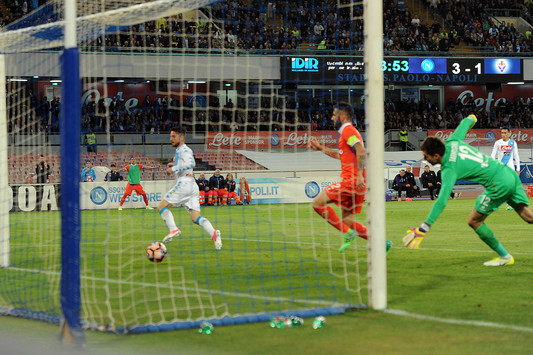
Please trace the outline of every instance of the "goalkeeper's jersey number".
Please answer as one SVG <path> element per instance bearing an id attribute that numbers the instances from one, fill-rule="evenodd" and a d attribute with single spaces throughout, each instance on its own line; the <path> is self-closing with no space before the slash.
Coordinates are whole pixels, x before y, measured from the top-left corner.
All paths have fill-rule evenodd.
<path id="1" fill-rule="evenodd" d="M 487 157 L 482 153 L 478 151 L 474 151 L 474 149 L 469 146 L 465 145 L 461 145 L 459 148 L 459 154 L 458 152 L 459 157 L 463 160 L 469 160 L 480 163 L 481 167 L 484 168 L 488 167 L 488 157 Z"/>

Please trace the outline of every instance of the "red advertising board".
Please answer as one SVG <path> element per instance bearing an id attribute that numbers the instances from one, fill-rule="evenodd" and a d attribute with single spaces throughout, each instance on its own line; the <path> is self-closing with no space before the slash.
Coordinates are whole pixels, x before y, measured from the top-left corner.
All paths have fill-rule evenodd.
<path id="1" fill-rule="evenodd" d="M 467 134 L 464 141 L 475 146 L 478 145 L 493 145 L 495 141 L 501 138 L 500 129 L 472 129 Z M 533 129 L 513 129 L 511 132 L 511 139 L 515 140 L 520 145 L 529 145 L 532 137 L 533 137 Z M 454 131 L 453 129 L 445 129 L 437 130 L 433 129 L 428 131 L 428 136 L 436 136 L 444 140 L 448 139 L 449 137 Z"/>
<path id="2" fill-rule="evenodd" d="M 311 137 L 315 138 L 321 143 L 328 147 L 337 147 L 338 131 L 294 131 L 272 132 L 263 131 L 253 132 L 233 132 L 227 131 L 225 132 L 210 132 L 206 134 L 206 146 L 210 149 L 285 149 L 306 148 Z"/>
<path id="3" fill-rule="evenodd" d="M 111 100 L 116 96 L 123 99 L 125 109 L 129 112 L 141 107 L 143 101 L 148 94 L 152 102 L 161 98 L 166 97 L 170 99 L 174 98 L 181 102 L 189 102 L 192 106 L 207 107 L 207 84 L 198 84 L 168 83 L 166 90 L 162 91 L 158 90 L 155 83 L 151 86 L 149 82 L 129 83 L 110 83 L 97 82 L 93 83 L 83 83 L 81 102 L 84 105 L 90 102 L 97 102 L 102 98 L 106 100 Z M 47 81 L 42 81 L 38 84 L 40 95 L 45 95 L 45 87 L 51 84 Z M 52 98 L 48 97 L 49 101 Z"/>
<path id="4" fill-rule="evenodd" d="M 453 102 L 460 102 L 465 105 L 473 101 L 477 107 L 489 111 L 503 102 L 513 102 L 516 98 L 520 98 L 526 101 L 529 99 L 533 99 L 533 85 L 527 85 L 502 85 L 502 89 L 501 92 L 491 92 L 487 91 L 486 86 L 445 86 L 445 103 L 447 103 L 451 100 Z"/>

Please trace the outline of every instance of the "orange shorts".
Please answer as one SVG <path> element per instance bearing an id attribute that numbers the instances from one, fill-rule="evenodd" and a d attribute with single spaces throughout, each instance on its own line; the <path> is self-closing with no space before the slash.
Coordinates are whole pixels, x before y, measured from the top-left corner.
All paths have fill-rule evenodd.
<path id="1" fill-rule="evenodd" d="M 127 186 L 126 187 L 124 195 L 126 196 L 130 196 L 134 190 L 137 194 L 139 196 L 144 195 L 145 193 L 141 184 L 133 184 L 133 185 L 128 182 Z"/>
<path id="2" fill-rule="evenodd" d="M 352 180 L 344 180 L 340 182 L 330 185 L 324 190 L 331 201 L 338 205 L 342 207 L 343 211 L 349 212 L 353 214 L 357 214 L 361 212 L 365 197 L 365 190 L 360 190 L 356 189 L 355 182 Z"/>

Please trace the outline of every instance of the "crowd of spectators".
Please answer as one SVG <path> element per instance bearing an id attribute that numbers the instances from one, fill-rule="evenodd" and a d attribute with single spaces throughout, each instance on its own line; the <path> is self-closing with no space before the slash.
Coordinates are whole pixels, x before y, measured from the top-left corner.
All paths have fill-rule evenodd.
<path id="1" fill-rule="evenodd" d="M 180 15 L 139 24 L 115 34 L 109 34 L 82 44 L 83 49 L 114 51 L 219 51 L 232 53 L 236 50 L 258 53 L 283 53 L 298 49 L 313 48 L 328 51 L 362 51 L 364 42 L 362 6 L 356 4 L 350 9 L 350 0 L 326 0 L 319 2 L 308 0 L 293 1 L 271 0 L 232 0 L 217 2 L 201 10 L 206 19 L 188 20 Z M 503 11 L 518 10 L 527 15 L 533 10 L 533 5 L 525 5 L 523 0 L 469 0 L 453 1 L 425 0 L 426 10 L 432 12 L 435 20 L 427 24 L 407 6 L 394 0 L 383 0 L 384 17 L 383 21 L 384 49 L 389 54 L 399 54 L 406 51 L 421 51 L 446 52 L 460 44 L 481 47 L 498 52 L 532 52 L 533 38 L 529 30 L 521 32 L 512 24 L 491 19 L 486 10 L 490 9 Z M 46 2 L 42 0 L 15 0 L 7 2 L 8 14 L 3 14 L 3 25 L 13 21 Z M 56 21 L 56 15 L 51 7 L 26 19 L 23 25 L 35 25 Z"/>
<path id="2" fill-rule="evenodd" d="M 191 132 L 242 131 L 323 130 L 332 130 L 336 129 L 331 117 L 334 105 L 329 99 L 303 96 L 295 100 L 282 96 L 278 97 L 269 95 L 261 98 L 256 108 L 248 106 L 244 98 L 235 103 L 230 100 L 222 106 L 215 94 L 208 98 L 206 107 L 195 107 L 187 101 L 182 101 L 176 97 L 147 97 L 134 108 L 126 108 L 122 99 L 117 96 L 110 100 L 88 101 L 82 104 L 82 132 L 105 133 L 108 129 L 112 133 L 160 133 L 169 132 L 170 127 L 177 124 L 181 125 Z M 399 130 L 406 126 L 408 131 L 420 131 L 428 129 L 454 129 L 462 118 L 472 113 L 476 114 L 478 118 L 477 128 L 497 128 L 503 126 L 518 128 L 533 127 L 533 100 L 517 97 L 513 100 L 501 101 L 487 112 L 484 106 L 477 107 L 473 99 L 457 101 L 451 99 L 442 107 L 423 98 L 418 103 L 413 100 L 395 101 L 388 99 L 385 104 L 385 130 Z M 49 101 L 47 97 L 37 99 L 30 89 L 23 88 L 9 93 L 7 110 L 8 122 L 8 131 L 13 134 L 34 134 L 39 132 L 58 133 L 61 116 L 61 100 L 57 97 Z M 364 100 L 354 105 L 356 113 L 356 123 L 363 131 L 365 119 Z"/>
<path id="3" fill-rule="evenodd" d="M 449 1 L 442 1 L 426 0 L 434 14 L 441 16 L 456 35 L 457 38 L 462 40 L 468 45 L 484 47 L 490 48 L 498 52 L 516 53 L 531 52 L 533 47 L 533 39 L 531 35 L 531 30 L 527 30 L 522 33 L 518 31 L 514 24 L 503 21 L 499 22 L 490 18 L 489 10 L 497 15 L 511 17 L 521 15 L 530 11 L 524 1 L 508 0 L 475 0 Z"/>
<path id="4" fill-rule="evenodd" d="M 361 5 L 345 6 L 352 2 L 348 0 L 299 1 L 265 0 L 231 0 L 218 2 L 203 10 L 213 20 L 192 22 L 180 15 L 139 24 L 118 33 L 101 37 L 84 44 L 84 49 L 101 48 L 110 51 L 157 51 L 169 48 L 231 51 L 238 49 L 249 51 L 288 51 L 304 45 L 338 51 L 345 50 L 354 51 L 363 50 L 363 30 L 362 9 Z M 121 98 L 113 98 L 108 105 L 104 100 L 83 103 L 83 130 L 122 132 L 165 132 L 174 124 L 179 123 L 194 131 L 312 129 L 335 129 L 330 119 L 333 104 L 316 98 L 292 100 L 265 98 L 260 101 L 259 107 L 250 109 L 243 101 L 221 105 L 216 97 L 208 98 L 208 108 L 197 108 L 174 97 L 145 98 L 135 110 L 126 110 Z M 504 11 L 519 10 L 526 14 L 532 13 L 533 5 L 515 0 L 469 0 L 453 1 L 427 0 L 427 6 L 437 18 L 444 18 L 445 28 L 437 21 L 427 24 L 406 6 L 400 6 L 396 0 L 384 0 L 384 49 L 390 54 L 399 54 L 405 51 L 432 51 L 445 52 L 462 42 L 472 46 L 489 47 L 500 52 L 532 52 L 533 38 L 530 31 L 522 33 L 513 25 L 491 19 L 485 10 L 492 9 Z M 400 129 L 405 125 L 411 130 L 434 128 L 454 128 L 464 115 L 477 111 L 480 128 L 495 128 L 504 124 L 514 127 L 533 127 L 531 103 L 518 99 L 507 105 L 501 105 L 487 112 L 471 106 L 449 102 L 444 108 L 425 102 L 386 102 L 386 129 Z M 37 99 L 30 90 L 12 91 L 8 96 L 8 102 L 16 103 L 8 106 L 9 132 L 59 132 L 60 100 Z M 2 27 L 46 4 L 44 0 L 15 0 L 5 2 L 1 8 Z M 28 24 L 35 25 L 56 20 L 52 12 L 35 13 Z M 362 104 L 358 109 L 359 127 L 364 121 L 364 112 Z"/>

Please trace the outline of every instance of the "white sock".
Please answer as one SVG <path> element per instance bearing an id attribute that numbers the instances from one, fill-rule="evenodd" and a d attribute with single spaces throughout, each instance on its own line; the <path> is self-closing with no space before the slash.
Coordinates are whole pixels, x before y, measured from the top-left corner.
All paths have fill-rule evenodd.
<path id="1" fill-rule="evenodd" d="M 172 231 L 178 229 L 176 225 L 174 220 L 173 215 L 169 209 L 168 208 L 164 208 L 160 213 L 160 214 L 162 218 L 165 222 L 170 231 Z"/>
<path id="2" fill-rule="evenodd" d="M 209 220 L 202 216 L 197 219 L 197 224 L 201 226 L 209 235 L 210 236 L 212 236 L 215 230 Z"/>

